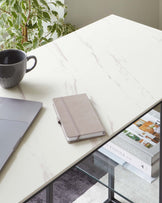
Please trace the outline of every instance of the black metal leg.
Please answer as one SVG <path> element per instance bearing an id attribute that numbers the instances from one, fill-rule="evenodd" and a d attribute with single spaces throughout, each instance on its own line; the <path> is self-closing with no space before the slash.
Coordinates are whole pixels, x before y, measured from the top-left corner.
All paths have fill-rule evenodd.
<path id="1" fill-rule="evenodd" d="M 108 167 L 108 174 L 109 172 L 108 179 L 108 186 L 110 187 L 108 190 L 108 199 L 103 203 L 120 203 L 120 201 L 116 200 L 114 196 L 114 192 L 115 191 L 111 190 L 114 189 L 114 185 L 115 181 L 114 176 L 115 178 L 114 174 L 115 176 L 114 166 L 110 165 Z M 111 188 L 112 188 L 113 189 L 109 189 Z"/>
<path id="2" fill-rule="evenodd" d="M 93 156 L 95 161 L 95 165 L 98 165 L 100 168 L 102 164 L 102 166 L 103 170 L 108 173 L 108 199 L 103 203 L 120 203 L 119 201 L 115 199 L 114 195 L 115 175 L 115 168 L 118 164 L 114 161 L 101 153 L 97 151 L 96 152 L 92 154 L 94 155 Z"/>
<path id="3" fill-rule="evenodd" d="M 162 104 L 161 102 L 160 109 L 160 169 L 159 172 L 160 170 L 159 177 L 159 203 L 162 203 Z"/>
<path id="4" fill-rule="evenodd" d="M 114 171 L 114 167 L 110 166 L 109 169 L 108 184 L 110 187 L 114 189 L 114 174 L 115 176 Z M 108 193 L 109 191 L 108 196 L 110 200 L 113 199 L 114 199 L 114 191 L 112 191 L 109 187 L 108 191 Z"/>
<path id="5" fill-rule="evenodd" d="M 46 189 L 46 203 L 53 203 L 53 183 L 52 183 L 48 185 Z"/>

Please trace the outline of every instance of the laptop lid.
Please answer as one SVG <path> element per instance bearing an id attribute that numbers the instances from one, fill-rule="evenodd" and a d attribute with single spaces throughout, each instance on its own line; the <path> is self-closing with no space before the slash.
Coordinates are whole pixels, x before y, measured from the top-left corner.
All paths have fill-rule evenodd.
<path id="1" fill-rule="evenodd" d="M 18 145 L 25 134 L 25 133 L 37 115 L 40 110 L 42 106 L 42 102 L 30 101 L 24 100 L 0 97 L 0 170 L 1 170 L 7 161 Z"/>

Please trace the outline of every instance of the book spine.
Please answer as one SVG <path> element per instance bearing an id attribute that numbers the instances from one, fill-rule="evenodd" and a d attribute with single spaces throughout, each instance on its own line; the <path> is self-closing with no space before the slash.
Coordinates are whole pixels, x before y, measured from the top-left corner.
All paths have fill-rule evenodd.
<path id="1" fill-rule="evenodd" d="M 110 142 L 103 146 L 106 150 L 108 150 L 112 153 L 116 155 L 127 162 L 140 170 L 144 173 L 148 175 L 148 176 L 152 176 L 153 175 L 152 166 L 139 159 L 135 156 L 119 147 L 120 146 L 116 145 L 110 141 Z"/>
<path id="2" fill-rule="evenodd" d="M 154 171 L 157 172 L 154 174 L 156 175 L 152 177 L 147 175 L 147 174 L 144 173 L 140 170 L 130 164 L 122 159 L 118 156 L 108 150 L 107 150 L 103 147 L 99 148 L 98 151 L 104 155 L 105 156 L 106 156 L 120 165 L 124 168 L 128 170 L 129 171 L 130 171 L 141 178 L 142 178 L 148 182 L 151 183 L 157 178 L 159 170 L 159 166 L 158 165 L 158 169 Z M 95 159 L 94 162 L 95 164 Z"/>

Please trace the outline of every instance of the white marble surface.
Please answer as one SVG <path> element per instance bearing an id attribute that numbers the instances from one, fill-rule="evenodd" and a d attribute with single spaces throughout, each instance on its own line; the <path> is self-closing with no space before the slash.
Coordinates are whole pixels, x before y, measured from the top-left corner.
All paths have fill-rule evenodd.
<path id="1" fill-rule="evenodd" d="M 21 202 L 30 196 L 56 177 L 106 140 L 107 140 L 116 132 L 142 112 L 162 98 L 162 32 L 152 28 L 112 15 L 59 39 L 45 46 L 32 51 L 31 53 L 37 56 L 38 62 L 37 67 L 31 72 L 26 74 L 23 80 L 19 86 L 8 90 L 0 88 L 0 96 L 19 98 L 30 100 L 43 101 L 43 108 L 39 115 L 31 127 L 20 145 L 9 161 L 4 169 L 0 174 L 0 202 L 7 203 L 16 203 Z M 56 116 L 52 104 L 52 98 L 55 97 L 76 94 L 78 93 L 87 93 L 97 111 L 106 130 L 108 135 L 102 138 L 87 140 L 72 144 L 67 143 L 60 127 L 57 123 Z"/>

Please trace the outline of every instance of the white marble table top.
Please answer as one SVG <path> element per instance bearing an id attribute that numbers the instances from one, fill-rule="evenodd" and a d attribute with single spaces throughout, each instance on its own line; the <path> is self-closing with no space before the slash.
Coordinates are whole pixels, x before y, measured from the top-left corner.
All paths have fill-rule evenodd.
<path id="1" fill-rule="evenodd" d="M 27 55 L 33 54 L 37 57 L 38 61 L 37 67 L 31 72 L 26 74 L 19 86 L 11 89 L 6 89 L 0 88 L 0 96 L 39 101 L 43 102 L 43 108 L 31 127 L 27 132 L 25 137 L 3 170 L 0 174 L 0 202 L 7 203 L 15 203 L 22 202 L 84 157 L 100 145 L 111 137 L 124 126 L 148 108 L 161 99 L 162 93 L 162 32 L 135 22 L 112 15 L 105 18 L 76 31 L 49 44 L 34 50 Z M 60 127 L 57 122 L 56 115 L 53 108 L 52 101 L 54 97 L 76 94 L 87 93 L 99 115 L 108 135 L 102 138 L 92 139 L 71 144 L 68 144 Z"/>

